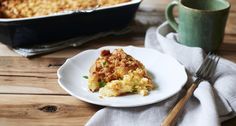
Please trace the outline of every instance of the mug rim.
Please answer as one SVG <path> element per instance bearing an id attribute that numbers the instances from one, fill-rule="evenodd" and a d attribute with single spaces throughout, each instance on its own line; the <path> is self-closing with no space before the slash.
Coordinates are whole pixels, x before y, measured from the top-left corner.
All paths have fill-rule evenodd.
<path id="1" fill-rule="evenodd" d="M 191 10 L 191 11 L 204 12 L 217 12 L 226 10 L 230 8 L 231 6 L 231 5 L 228 1 L 224 0 L 218 0 L 216 1 L 224 2 L 226 5 L 226 7 L 222 9 L 216 10 L 203 10 L 192 8 L 187 6 L 182 3 L 183 1 L 184 0 L 180 0 L 179 4 L 185 8 Z"/>

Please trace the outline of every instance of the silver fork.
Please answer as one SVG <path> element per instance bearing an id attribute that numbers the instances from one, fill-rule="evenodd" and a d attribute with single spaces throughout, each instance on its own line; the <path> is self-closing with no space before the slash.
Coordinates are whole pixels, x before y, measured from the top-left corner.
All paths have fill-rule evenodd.
<path id="1" fill-rule="evenodd" d="M 209 81 L 213 75 L 215 71 L 217 65 L 220 58 L 216 55 L 210 52 L 206 57 L 198 70 L 195 75 L 197 78 L 191 85 L 188 89 L 184 96 L 181 98 L 169 113 L 165 119 L 163 121 L 161 125 L 162 126 L 173 126 L 175 123 L 177 119 L 181 112 L 181 111 L 187 102 L 193 94 L 193 93 L 200 83 L 200 82 L 204 80 Z"/>

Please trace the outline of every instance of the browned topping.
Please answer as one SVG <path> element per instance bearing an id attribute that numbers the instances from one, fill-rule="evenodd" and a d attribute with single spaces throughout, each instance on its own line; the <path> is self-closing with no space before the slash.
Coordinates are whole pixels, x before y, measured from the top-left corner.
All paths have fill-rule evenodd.
<path id="1" fill-rule="evenodd" d="M 101 56 L 107 56 L 111 54 L 109 50 L 102 50 L 101 52 Z"/>
<path id="2" fill-rule="evenodd" d="M 122 49 L 117 49 L 113 51 L 115 52 L 109 53 L 111 52 L 107 50 L 103 50 L 101 53 L 101 57 L 100 57 L 96 60 L 95 65 L 93 69 L 91 69 L 90 74 L 91 72 L 93 77 L 94 75 L 96 79 L 97 77 L 99 82 L 104 82 L 106 83 L 111 81 L 112 80 L 118 80 L 122 78 L 123 78 L 124 75 L 128 73 L 129 70 L 134 70 L 138 68 L 144 68 L 144 66 L 138 61 L 133 58 L 129 55 L 125 53 Z M 146 75 L 146 73 L 143 73 L 143 75 Z"/>
<path id="3" fill-rule="evenodd" d="M 129 0 L 0 0 L 0 14 L 1 18 L 18 18 L 29 17 L 38 16 L 47 15 L 60 12 L 62 11 L 77 10 L 88 9 L 93 8 L 97 6 L 108 6 L 126 2 L 131 1 Z"/>

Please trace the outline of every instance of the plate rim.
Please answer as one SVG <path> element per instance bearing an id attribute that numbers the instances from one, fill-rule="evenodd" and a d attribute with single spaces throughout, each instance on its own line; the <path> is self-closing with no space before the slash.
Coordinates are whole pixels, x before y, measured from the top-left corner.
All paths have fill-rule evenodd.
<path id="1" fill-rule="evenodd" d="M 85 50 L 81 52 L 80 52 L 72 57 L 67 59 L 66 60 L 63 64 L 63 65 L 58 68 L 57 73 L 57 77 L 58 77 L 57 81 L 61 88 L 65 90 L 67 93 L 76 98 L 79 100 L 92 104 L 101 106 L 114 107 L 122 107 L 120 108 L 127 107 L 136 107 L 148 105 L 161 102 L 162 101 L 168 99 L 173 96 L 177 94 L 185 85 L 188 79 L 187 73 L 185 68 L 184 65 L 183 65 L 174 58 L 171 56 L 160 52 L 154 49 L 150 48 L 140 47 L 130 45 L 128 46 L 105 46 L 95 49 L 91 49 Z M 65 64 L 66 64 L 77 57 L 83 54 L 91 51 L 95 51 L 103 49 L 104 48 L 109 48 L 107 49 L 114 48 L 132 48 L 145 49 L 149 49 L 154 51 L 162 55 L 164 55 L 173 60 L 175 60 L 184 72 L 184 77 L 185 79 L 184 84 L 177 89 L 176 88 L 176 92 L 166 97 L 164 97 L 160 99 L 149 102 L 141 103 L 143 104 L 129 105 L 121 105 L 111 104 L 99 103 L 95 101 L 93 101 L 89 99 L 79 96 L 75 94 L 66 88 L 60 81 L 62 77 L 60 73 L 61 73 L 62 69 L 63 69 Z"/>

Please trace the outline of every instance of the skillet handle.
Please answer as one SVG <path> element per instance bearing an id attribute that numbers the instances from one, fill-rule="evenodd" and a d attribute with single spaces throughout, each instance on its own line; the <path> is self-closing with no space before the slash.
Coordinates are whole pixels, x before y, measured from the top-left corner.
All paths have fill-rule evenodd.
<path id="1" fill-rule="evenodd" d="M 169 112 L 167 116 L 163 121 L 161 125 L 162 126 L 171 126 L 175 125 L 176 122 L 181 112 L 181 111 L 187 102 L 191 97 L 193 94 L 193 93 L 197 87 L 197 84 L 193 83 L 189 89 L 188 89 L 186 93 L 178 102 L 170 112 Z"/>

